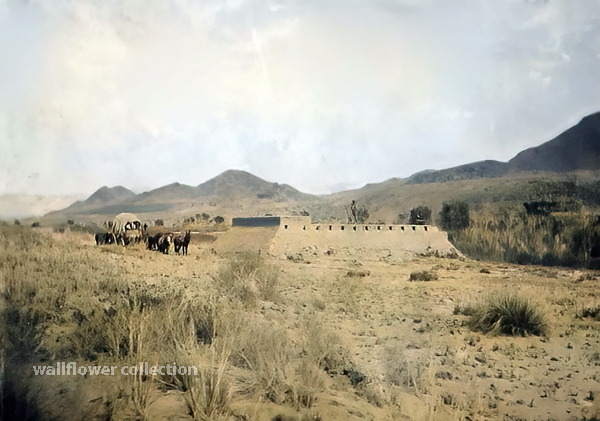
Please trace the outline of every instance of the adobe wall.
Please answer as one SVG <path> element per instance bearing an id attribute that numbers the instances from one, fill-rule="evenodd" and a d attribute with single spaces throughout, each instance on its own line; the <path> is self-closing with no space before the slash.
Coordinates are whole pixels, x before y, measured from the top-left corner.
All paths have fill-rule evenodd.
<path id="1" fill-rule="evenodd" d="M 218 252 L 229 252 L 245 250 L 261 251 L 265 253 L 269 252 L 274 238 L 279 229 L 279 226 L 269 227 L 254 227 L 236 226 L 219 236 L 217 240 L 213 243 L 212 248 Z"/>
<path id="2" fill-rule="evenodd" d="M 433 226 L 421 225 L 387 225 L 321 224 L 312 224 L 309 217 L 279 217 L 279 226 L 272 225 L 273 219 L 268 221 L 263 218 L 254 221 L 250 218 L 240 218 L 234 226 L 214 243 L 216 251 L 232 251 L 244 249 L 260 250 L 281 258 L 297 253 L 308 247 L 316 249 L 320 255 L 331 249 L 357 249 L 388 250 L 392 255 L 401 256 L 411 253 L 436 252 L 441 255 L 457 252 L 448 240 L 446 233 Z"/>
<path id="3" fill-rule="evenodd" d="M 305 247 L 315 247 L 324 254 L 328 249 L 357 248 L 364 248 L 378 250 L 388 249 L 393 255 L 403 255 L 407 252 L 414 253 L 437 252 L 442 255 L 455 252 L 454 248 L 447 238 L 447 234 L 436 227 L 425 225 L 383 225 L 325 224 L 311 224 L 304 221 L 292 221 L 282 218 L 281 224 L 271 243 L 270 253 L 281 257 L 287 254 L 292 254 Z"/>

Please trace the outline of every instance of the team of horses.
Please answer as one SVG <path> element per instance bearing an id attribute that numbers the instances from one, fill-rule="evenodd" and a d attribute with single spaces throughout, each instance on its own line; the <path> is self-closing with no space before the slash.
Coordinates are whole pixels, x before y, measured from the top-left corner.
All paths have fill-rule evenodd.
<path id="1" fill-rule="evenodd" d="M 191 231 L 187 231 L 184 233 L 159 233 L 152 236 L 146 236 L 145 240 L 148 250 L 158 251 L 164 254 L 168 254 L 171 245 L 173 245 L 175 253 L 184 255 L 188 255 L 188 248 L 191 237 Z M 121 237 L 110 232 L 96 233 L 95 238 L 96 245 L 113 244 L 120 244 L 127 245 L 131 242 L 139 242 L 142 240 L 138 237 L 129 237 L 125 235 Z"/>
<path id="2" fill-rule="evenodd" d="M 113 221 L 105 221 L 103 224 L 108 232 L 99 233 L 95 235 L 95 239 L 96 245 L 111 244 L 120 244 L 125 246 L 131 243 L 135 243 L 146 242 L 148 250 L 155 250 L 168 255 L 171 244 L 174 244 L 174 249 L 177 254 L 181 251 L 182 254 L 187 255 L 191 236 L 190 230 L 184 233 L 159 233 L 152 236 L 148 235 L 149 223 L 142 223 L 136 215 L 129 213 L 121 213 L 116 215 Z"/>
<path id="3" fill-rule="evenodd" d="M 173 244 L 175 253 L 180 254 L 180 250 L 183 255 L 188 255 L 188 248 L 191 237 L 191 232 L 187 230 L 184 234 L 164 233 L 159 233 L 153 236 L 149 236 L 147 242 L 147 248 L 150 250 L 155 250 L 167 255 L 171 244 Z"/>
<path id="4" fill-rule="evenodd" d="M 111 232 L 101 232 L 95 234 L 94 238 L 95 238 L 96 245 L 113 244 L 120 244 L 124 246 L 131 244 L 139 243 L 143 241 L 145 236 L 142 234 L 133 235 L 128 232 L 126 232 L 115 234 Z"/>

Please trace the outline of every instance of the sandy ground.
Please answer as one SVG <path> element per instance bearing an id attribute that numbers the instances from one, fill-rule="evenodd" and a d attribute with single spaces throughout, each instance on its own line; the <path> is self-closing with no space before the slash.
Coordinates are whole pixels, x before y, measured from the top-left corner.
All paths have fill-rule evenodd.
<path id="1" fill-rule="evenodd" d="M 576 282 L 583 275 L 579 271 L 517 266 L 432 258 L 415 258 L 396 264 L 349 258 L 329 259 L 317 258 L 312 264 L 284 265 L 284 269 L 307 281 L 300 289 L 285 292 L 295 302 L 318 300 L 327 303 L 320 315 L 327 325 L 341 333 L 353 352 L 357 365 L 375 383 L 385 388 L 386 373 L 390 371 L 390 358 L 414 371 L 415 387 L 404 391 L 398 401 L 401 413 L 412 419 L 444 419 L 448 417 L 460 419 L 567 419 L 572 415 L 579 418 L 592 416 L 593 401 L 600 390 L 599 322 L 575 319 L 576 311 L 599 304 L 597 279 Z M 467 317 L 453 315 L 454 306 L 477 302 L 491 292 L 505 289 L 518 291 L 532 298 L 545 309 L 550 327 L 548 338 L 488 337 L 471 331 L 462 325 Z M 430 282 L 408 282 L 411 271 L 437 270 L 439 280 Z M 370 272 L 370 276 L 357 279 L 344 276 L 352 266 Z M 355 303 L 347 298 L 354 294 Z M 482 268 L 491 273 L 481 273 Z"/>
<path id="2" fill-rule="evenodd" d="M 284 325 L 292 338 L 304 319 L 315 317 L 327 329 L 338 334 L 350 353 L 358 371 L 366 376 L 367 393 L 354 388 L 346 376 L 330 377 L 327 388 L 307 414 L 319 415 L 321 419 L 368 420 L 580 420 L 600 416 L 598 404 L 600 389 L 600 322 L 575 317 L 582 308 L 600 305 L 598 285 L 600 274 L 575 270 L 489 263 L 462 259 L 410 256 L 383 256 L 375 250 L 342 250 L 327 254 L 305 250 L 301 261 L 270 259 L 281 271 L 280 301 L 261 303 L 257 312 Z M 550 329 L 547 337 L 524 337 L 488 336 L 470 331 L 464 324 L 468 317 L 453 314 L 456 306 L 476 303 L 492 291 L 517 291 L 533 299 L 546 313 Z M 138 248 L 114 253 L 114 258 L 131 276 L 151 285 L 163 282 L 192 282 L 210 277 L 225 260 L 210 250 L 210 243 L 192 244 L 188 256 L 163 255 Z M 248 415 L 247 419 L 265 420 L 278 419 L 300 420 L 300 414 L 292 409 L 271 404 L 234 400 L 233 407 Z M 172 391 L 155 397 L 147 415 L 150 420 L 189 419 L 182 397 Z M 439 280 L 427 282 L 409 282 L 410 273 L 423 270 L 436 270 Z M 103 395 L 98 391 L 89 398 L 90 405 L 101 405 Z M 363 272 L 364 277 L 348 276 L 348 271 Z M 90 241 L 85 246 L 94 247 Z"/>

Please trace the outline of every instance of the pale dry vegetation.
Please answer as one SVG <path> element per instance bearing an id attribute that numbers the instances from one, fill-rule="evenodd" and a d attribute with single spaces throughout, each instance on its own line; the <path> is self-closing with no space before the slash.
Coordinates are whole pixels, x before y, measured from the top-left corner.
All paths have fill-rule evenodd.
<path id="1" fill-rule="evenodd" d="M 433 281 L 438 279 L 437 273 L 434 271 L 418 271 L 410 274 L 409 281 L 417 281 L 426 282 Z"/>
<path id="2" fill-rule="evenodd" d="M 471 222 L 470 226 L 452 234 L 451 238 L 454 245 L 469 257 L 478 259 L 521 264 L 535 264 L 549 266 L 584 267 L 595 263 L 590 254 L 594 247 L 600 246 L 600 224 L 592 211 L 574 211 L 555 213 L 548 215 L 528 215 L 522 204 L 496 204 L 486 204 L 479 210 L 471 213 Z"/>
<path id="3" fill-rule="evenodd" d="M 233 396 L 290 406 L 298 410 L 312 407 L 318 394 L 324 390 L 327 376 L 323 368 L 332 370 L 340 364 L 342 348 L 325 331 L 306 324 L 306 333 L 297 341 L 291 340 L 286 329 L 274 320 L 265 319 L 256 309 L 259 302 L 280 300 L 278 293 L 279 269 L 255 253 L 247 252 L 232 256 L 214 275 L 206 279 L 203 288 L 192 288 L 188 285 L 164 282 L 150 286 L 138 279 L 129 279 L 117 262 L 121 249 L 111 246 L 101 248 L 105 253 L 67 241 L 54 241 L 49 237 L 18 226 L 2 226 L 0 230 L 0 243 L 4 252 L 0 257 L 3 332 L 2 337 L 7 379 L 16 396 L 26 393 L 32 364 L 50 364 L 54 361 L 76 360 L 86 364 L 133 365 L 143 361 L 156 365 L 176 364 L 199 367 L 199 375 L 139 375 L 117 378 L 116 390 L 124 390 L 112 397 L 109 410 L 111 417 L 146 417 L 156 389 L 181 391 L 194 418 L 211 420 L 235 418 L 236 413 L 229 407 Z M 5 405 L 8 417 L 25 416 L 46 404 L 34 400 Z M 135 256 L 144 251 L 133 248 L 130 253 Z M 29 374 L 24 377 L 19 374 L 22 369 Z"/>
<path id="4" fill-rule="evenodd" d="M 216 286 L 221 294 L 240 301 L 247 305 L 255 305 L 258 299 L 273 301 L 277 299 L 277 286 L 279 279 L 278 268 L 267 263 L 263 257 L 256 253 L 251 251 L 244 251 L 235 254 L 225 266 L 221 268 L 214 278 Z"/>
<path id="5" fill-rule="evenodd" d="M 535 276 L 514 267 L 486 264 L 485 276 L 478 262 L 424 257 L 400 264 L 328 256 L 300 265 L 247 252 L 215 257 L 209 250 L 193 249 L 190 257 L 157 255 L 140 247 L 94 246 L 84 233 L 44 234 L 24 227 L 2 225 L 0 233 L 0 290 L 4 368 L 3 409 L 5 419 L 165 419 L 180 407 L 180 419 L 225 420 L 418 419 L 497 419 L 505 414 L 533 413 L 551 400 L 539 396 L 553 396 L 553 403 L 575 398 L 553 387 L 552 369 L 563 379 L 585 375 L 579 367 L 554 368 L 554 360 L 566 361 L 573 346 L 583 349 L 572 359 L 596 367 L 598 301 L 592 295 L 598 278 L 579 271 L 563 281 L 560 272 Z M 144 361 L 156 365 L 197 366 L 197 374 L 150 374 L 35 378 L 31 365 L 50 365 L 58 361 L 75 361 L 81 365 L 134 365 Z M 516 275 L 531 288 L 528 293 L 503 294 Z M 596 382 L 589 373 L 576 384 L 581 397 L 588 393 Z M 532 407 L 517 403 L 526 399 L 519 392 L 536 401 Z M 585 290 L 585 301 L 570 289 Z M 358 268 L 367 276 L 347 276 Z M 583 409 L 588 401 L 576 398 Z"/>

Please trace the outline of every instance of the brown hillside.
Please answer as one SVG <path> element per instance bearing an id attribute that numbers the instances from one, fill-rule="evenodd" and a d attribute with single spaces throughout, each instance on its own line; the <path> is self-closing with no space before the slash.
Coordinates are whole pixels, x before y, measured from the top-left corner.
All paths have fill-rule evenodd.
<path id="1" fill-rule="evenodd" d="M 572 127 L 553 139 L 539 146 L 522 151 L 507 163 L 491 160 L 476 162 L 437 171 L 430 170 L 417 173 L 408 178 L 408 184 L 436 183 L 479 178 L 492 178 L 501 177 L 511 173 L 526 171 L 536 171 L 567 172 L 583 170 L 600 170 L 600 113 L 596 113 L 582 119 L 578 124 Z"/>
<path id="2" fill-rule="evenodd" d="M 314 199 L 315 195 L 306 194 L 299 191 L 288 185 L 268 182 L 254 175 L 244 171 L 234 170 L 228 170 L 196 187 L 199 196 L 217 196 L 225 198 L 254 197 L 261 199 L 281 199 L 304 200 Z"/>
<path id="3" fill-rule="evenodd" d="M 407 182 L 411 184 L 418 184 L 442 182 L 454 181 L 478 178 L 490 178 L 501 177 L 505 175 L 510 171 L 510 167 L 505 163 L 492 160 L 487 160 L 468 164 L 443 170 L 435 171 L 430 170 L 417 173 L 409 177 Z"/>
<path id="4" fill-rule="evenodd" d="M 537 147 L 531 148 L 523 151 L 508 162 L 512 168 L 523 171 L 540 170 L 546 171 L 563 172 L 581 170 L 595 170 L 600 169 L 600 112 L 583 118 L 576 126 L 569 129 L 553 139 Z"/>
<path id="5" fill-rule="evenodd" d="M 178 201 L 197 198 L 198 194 L 194 187 L 178 183 L 174 183 L 146 192 L 139 194 L 131 202 L 151 202 L 174 201 Z"/>
<path id="6" fill-rule="evenodd" d="M 87 199 L 83 203 L 87 204 L 104 203 L 118 202 L 126 200 L 135 197 L 135 193 L 121 186 L 118 186 L 110 188 L 106 186 L 103 186 L 95 192 Z"/>

